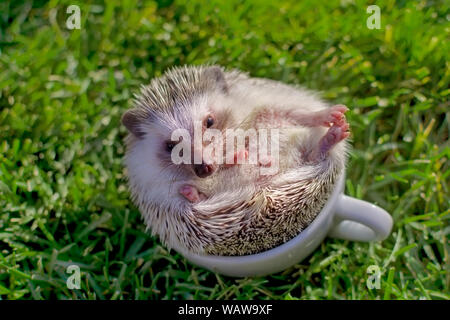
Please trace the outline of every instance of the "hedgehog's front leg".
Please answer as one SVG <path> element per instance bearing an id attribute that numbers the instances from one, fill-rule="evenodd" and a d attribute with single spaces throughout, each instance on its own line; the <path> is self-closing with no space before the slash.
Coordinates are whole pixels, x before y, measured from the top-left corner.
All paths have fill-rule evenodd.
<path id="1" fill-rule="evenodd" d="M 228 168 L 239 164 L 243 164 L 247 162 L 249 155 L 248 150 L 241 150 L 234 153 L 234 162 L 231 164 L 224 164 L 225 168 Z M 266 155 L 264 156 L 260 156 L 258 160 L 258 165 L 267 167 L 271 165 L 272 160 L 270 156 Z"/>
<path id="2" fill-rule="evenodd" d="M 225 163 L 223 167 L 228 168 L 239 164 L 243 164 L 247 161 L 248 157 L 248 150 L 244 149 L 242 150 L 241 150 L 234 152 L 233 157 L 233 162 L 231 163 Z"/>
<path id="3" fill-rule="evenodd" d="M 196 203 L 202 200 L 206 200 L 206 196 L 200 192 L 199 192 L 197 188 L 191 185 L 184 185 L 179 189 L 179 193 L 190 202 L 192 203 Z"/>

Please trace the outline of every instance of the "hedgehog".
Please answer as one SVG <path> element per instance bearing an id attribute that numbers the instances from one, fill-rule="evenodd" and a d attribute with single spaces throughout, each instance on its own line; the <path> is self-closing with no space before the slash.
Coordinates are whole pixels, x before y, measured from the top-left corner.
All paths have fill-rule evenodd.
<path id="1" fill-rule="evenodd" d="M 169 248 L 206 255 L 237 256 L 259 253 L 285 243 L 300 233 L 311 223 L 324 206 L 345 166 L 348 148 L 349 126 L 345 118 L 346 107 L 342 105 L 331 105 L 322 100 L 314 91 L 264 78 L 254 78 L 238 70 L 225 70 L 221 65 L 176 67 L 153 79 L 135 96 L 133 108 L 123 113 L 122 122 L 129 132 L 125 139 L 126 151 L 124 162 L 127 171 L 128 183 L 132 199 L 139 209 L 147 228 Z M 264 152 L 255 152 L 260 144 L 253 143 L 249 132 L 266 132 Z M 238 149 L 236 139 L 229 132 L 245 132 Z M 205 133 L 213 132 L 214 139 L 205 139 Z M 219 141 L 223 144 L 221 149 L 210 147 L 219 145 Z"/>

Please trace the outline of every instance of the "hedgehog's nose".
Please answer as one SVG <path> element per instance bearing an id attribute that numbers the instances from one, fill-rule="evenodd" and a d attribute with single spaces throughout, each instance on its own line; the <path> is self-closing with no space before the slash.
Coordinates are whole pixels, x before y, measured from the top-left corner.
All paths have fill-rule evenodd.
<path id="1" fill-rule="evenodd" d="M 212 165 L 202 162 L 202 164 L 195 164 L 194 167 L 194 171 L 197 176 L 201 178 L 204 178 L 210 175 L 214 172 L 214 168 Z"/>

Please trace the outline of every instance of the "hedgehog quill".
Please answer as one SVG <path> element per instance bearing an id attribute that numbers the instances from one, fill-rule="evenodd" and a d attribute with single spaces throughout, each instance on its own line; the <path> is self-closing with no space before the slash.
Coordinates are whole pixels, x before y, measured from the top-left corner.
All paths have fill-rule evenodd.
<path id="1" fill-rule="evenodd" d="M 127 149 L 125 160 L 132 199 L 141 212 L 147 227 L 169 247 L 204 254 L 231 256 L 258 253 L 275 247 L 295 237 L 311 223 L 327 201 L 340 174 L 344 169 L 348 147 L 349 126 L 345 119 L 346 107 L 342 105 L 330 106 L 311 91 L 263 78 L 255 78 L 236 70 L 228 71 L 218 66 L 187 66 L 172 69 L 142 88 L 135 100 L 135 106 L 123 115 L 122 122 L 129 131 L 126 141 Z M 249 132 L 270 132 L 265 145 L 271 152 L 256 152 Z M 231 129 L 245 134 L 242 145 L 236 148 L 236 139 L 227 135 Z M 264 168 L 274 167 L 276 162 L 276 170 L 262 175 Z M 213 140 L 203 138 L 212 129 L 215 135 Z M 219 139 L 226 147 L 210 148 Z M 189 137 L 173 135 L 180 128 Z M 174 155 L 190 161 L 174 162 Z M 189 138 L 198 135 L 204 136 L 200 141 Z"/>

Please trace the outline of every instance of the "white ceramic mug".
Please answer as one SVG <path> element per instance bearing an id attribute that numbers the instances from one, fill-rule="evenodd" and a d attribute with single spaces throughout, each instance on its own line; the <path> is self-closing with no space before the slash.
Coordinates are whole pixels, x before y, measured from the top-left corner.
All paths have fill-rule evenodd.
<path id="1" fill-rule="evenodd" d="M 256 254 L 241 256 L 225 256 L 203 255 L 194 254 L 190 252 L 176 249 L 181 254 L 191 262 L 197 265 L 228 276 L 240 277 L 253 276 L 261 276 L 281 271 L 299 262 L 306 257 L 328 236 L 335 238 L 358 241 L 378 241 L 387 238 L 391 231 L 393 223 L 391 216 L 383 209 L 370 203 L 347 196 L 343 194 L 344 188 L 345 172 L 340 177 L 330 198 L 322 210 L 316 217 L 311 224 L 298 235 L 284 244 L 269 250 Z"/>

